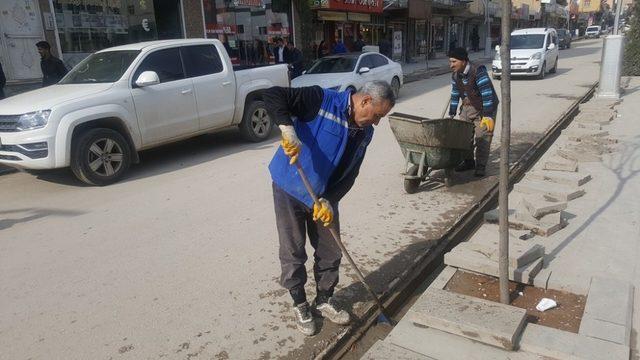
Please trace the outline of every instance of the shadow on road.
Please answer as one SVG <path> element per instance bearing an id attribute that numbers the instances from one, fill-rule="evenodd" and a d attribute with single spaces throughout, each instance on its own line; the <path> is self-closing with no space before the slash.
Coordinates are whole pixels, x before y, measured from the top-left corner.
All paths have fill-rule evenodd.
<path id="1" fill-rule="evenodd" d="M 7 229 L 17 224 L 26 223 L 35 220 L 51 216 L 72 217 L 82 215 L 83 212 L 65 210 L 41 208 L 27 208 L 25 209 L 21 209 L 0 211 L 0 216 L 4 217 L 0 221 L 0 230 Z M 7 215 L 16 216 L 8 219 Z"/>
<path id="2" fill-rule="evenodd" d="M 270 147 L 276 140 L 276 131 L 268 139 L 260 143 L 249 143 L 243 140 L 236 129 L 231 129 L 213 134 L 207 134 L 145 151 L 140 152 L 140 163 L 132 165 L 128 173 L 120 183 L 142 179 L 176 171 L 219 159 L 234 154 L 259 150 Z M 41 180 L 71 186 L 88 186 L 76 179 L 69 169 L 57 169 L 59 170 L 36 171 L 29 171 Z"/>

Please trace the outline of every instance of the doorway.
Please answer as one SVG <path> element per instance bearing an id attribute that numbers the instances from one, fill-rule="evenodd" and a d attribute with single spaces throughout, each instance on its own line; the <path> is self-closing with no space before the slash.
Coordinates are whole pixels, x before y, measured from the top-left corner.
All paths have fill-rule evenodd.
<path id="1" fill-rule="evenodd" d="M 40 59 L 35 44 L 39 41 L 44 39 L 44 32 L 37 0 L 25 0 L 23 1 L 0 1 L 0 60 L 8 80 L 28 80 L 41 78 Z"/>
<path id="2" fill-rule="evenodd" d="M 162 0 L 160 1 L 154 1 L 154 9 L 157 28 L 157 35 L 159 40 L 172 39 L 184 38 L 182 23 L 181 0 Z"/>

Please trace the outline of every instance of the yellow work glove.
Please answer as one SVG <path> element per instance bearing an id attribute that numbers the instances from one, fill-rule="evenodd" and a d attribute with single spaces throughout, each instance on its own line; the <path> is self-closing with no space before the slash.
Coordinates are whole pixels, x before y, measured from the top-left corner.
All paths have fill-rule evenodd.
<path id="1" fill-rule="evenodd" d="M 480 124 L 480 128 L 485 128 L 487 132 L 492 133 L 494 129 L 495 123 L 493 119 L 489 117 L 482 117 Z"/>
<path id="2" fill-rule="evenodd" d="M 327 227 L 332 223 L 333 219 L 333 210 L 331 204 L 325 198 L 321 198 L 318 200 L 320 204 L 314 203 L 313 212 L 313 220 L 316 221 L 320 220 L 325 225 L 323 226 Z"/>
<path id="3" fill-rule="evenodd" d="M 301 148 L 301 142 L 297 136 L 294 127 L 291 125 L 279 125 L 281 132 L 282 136 L 281 145 L 283 149 L 285 154 L 290 157 L 290 165 L 292 165 L 297 161 Z"/>

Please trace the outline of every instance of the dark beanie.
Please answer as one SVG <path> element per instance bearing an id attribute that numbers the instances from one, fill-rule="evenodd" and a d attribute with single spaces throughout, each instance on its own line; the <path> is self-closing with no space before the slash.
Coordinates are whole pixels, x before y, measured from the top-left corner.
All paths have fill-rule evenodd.
<path id="1" fill-rule="evenodd" d="M 464 61 L 468 61 L 469 60 L 467 51 L 463 48 L 462 47 L 458 47 L 453 49 L 449 51 L 448 56 L 449 58 L 453 58 Z"/>

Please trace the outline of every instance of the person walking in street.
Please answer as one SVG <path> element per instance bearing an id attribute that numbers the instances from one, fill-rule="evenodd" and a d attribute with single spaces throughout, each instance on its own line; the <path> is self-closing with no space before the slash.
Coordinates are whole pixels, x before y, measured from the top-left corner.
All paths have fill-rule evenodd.
<path id="1" fill-rule="evenodd" d="M 290 66 L 291 70 L 291 80 L 301 75 L 303 70 L 303 55 L 301 51 L 295 47 L 293 43 L 289 42 L 286 47 L 287 51 L 287 62 Z"/>
<path id="2" fill-rule="evenodd" d="M 464 171 L 475 169 L 475 176 L 483 177 L 487 166 L 499 100 L 488 74 L 485 66 L 474 64 L 469 61 L 468 54 L 464 48 L 455 48 L 448 53 L 450 67 L 452 71 L 451 90 L 451 98 L 449 114 L 453 119 L 461 101 L 461 108 L 460 112 L 461 120 L 475 123 L 474 140 L 474 158 L 465 159 L 455 170 Z"/>
<path id="3" fill-rule="evenodd" d="M 5 97 L 4 88 L 6 84 L 6 77 L 3 71 L 2 65 L 0 62 L 0 100 L 4 99 Z"/>
<path id="4" fill-rule="evenodd" d="M 317 53 L 316 55 L 318 59 L 320 59 L 328 55 L 328 50 L 325 43 L 325 40 L 322 40 L 318 46 L 317 49 Z"/>
<path id="5" fill-rule="evenodd" d="M 347 49 L 342 41 L 343 40 L 337 39 L 335 45 L 333 49 L 333 54 L 340 54 L 347 53 Z"/>
<path id="6" fill-rule="evenodd" d="M 309 336 L 316 334 L 316 325 L 312 315 L 312 306 L 324 317 L 335 323 L 344 325 L 350 322 L 350 315 L 332 300 L 334 289 L 338 281 L 339 269 L 342 253 L 327 227 L 332 226 L 339 232 L 339 202 L 353 186 L 374 132 L 373 126 L 389 113 L 395 102 L 391 87 L 384 81 L 367 82 L 358 92 L 345 91 L 339 92 L 317 86 L 297 88 L 272 87 L 263 92 L 263 98 L 271 117 L 281 130 L 282 141 L 269 166 L 272 182 L 276 222 L 279 239 L 279 256 L 281 267 L 280 283 L 291 294 L 297 329 Z M 305 264 L 307 257 L 305 246 L 307 235 L 315 252 L 313 269 L 317 292 L 313 305 L 308 304 L 304 287 L 307 280 Z M 296 170 L 296 161 L 303 168 L 322 205 L 316 206 Z"/>
<path id="7" fill-rule="evenodd" d="M 286 47 L 282 38 L 278 38 L 276 41 L 276 47 L 274 52 L 275 60 L 276 64 L 287 63 L 288 63 L 288 51 Z"/>
<path id="8" fill-rule="evenodd" d="M 366 45 L 361 34 L 358 34 L 358 38 L 357 41 L 353 44 L 353 48 L 355 52 L 360 52 L 362 51 L 364 46 Z"/>
<path id="9" fill-rule="evenodd" d="M 51 47 L 49 43 L 45 41 L 41 41 L 35 44 L 41 57 L 41 68 L 43 76 L 42 83 L 43 88 L 57 83 L 67 74 L 67 69 L 62 61 L 51 54 Z"/>

